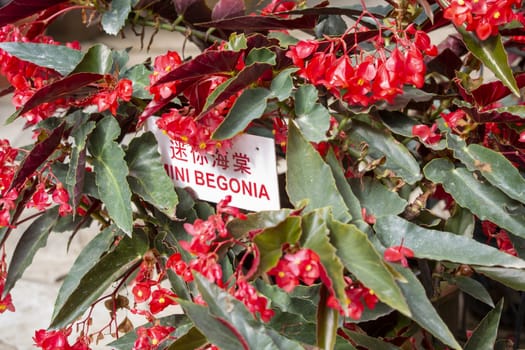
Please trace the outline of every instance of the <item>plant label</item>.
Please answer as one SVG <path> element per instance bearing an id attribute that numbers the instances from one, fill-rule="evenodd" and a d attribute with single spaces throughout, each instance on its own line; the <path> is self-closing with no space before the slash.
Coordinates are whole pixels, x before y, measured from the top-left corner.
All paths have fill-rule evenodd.
<path id="1" fill-rule="evenodd" d="M 232 198 L 231 206 L 253 211 L 270 210 L 280 209 L 279 192 L 275 151 L 275 145 L 273 139 L 249 134 L 243 134 L 235 137 L 231 148 L 222 153 L 207 154 L 194 151 L 190 145 L 180 141 L 172 140 L 157 127 L 155 122 L 156 118 L 150 117 L 147 122 L 147 127 L 155 136 L 158 142 L 163 164 L 169 176 L 178 187 L 189 187 L 199 199 L 217 203 L 229 194 Z"/>

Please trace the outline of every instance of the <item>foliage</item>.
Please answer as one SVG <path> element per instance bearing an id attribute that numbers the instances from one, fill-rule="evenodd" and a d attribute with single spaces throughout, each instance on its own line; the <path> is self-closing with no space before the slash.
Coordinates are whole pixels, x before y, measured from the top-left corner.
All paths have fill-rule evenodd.
<path id="1" fill-rule="evenodd" d="M 0 267 L 0 312 L 16 310 L 9 293 L 53 231 L 70 230 L 72 240 L 88 225 L 100 231 L 79 255 L 60 289 L 49 328 L 35 331 L 34 344 L 43 349 L 89 349 L 107 332 L 117 337 L 111 346 L 120 349 L 363 349 L 467 349 L 494 348 L 504 301 L 493 300 L 481 282 L 489 278 L 515 290 L 524 291 L 525 197 L 525 104 L 520 94 L 525 83 L 523 43 L 525 20 L 521 0 L 386 1 L 379 6 L 366 8 L 366 2 L 340 8 L 325 1 L 309 8 L 304 1 L 275 0 L 256 5 L 238 0 L 203 1 L 173 0 L 54 1 L 10 0 L 0 7 L 0 71 L 7 79 L 17 112 L 4 118 L 6 124 L 22 117 L 35 136 L 33 143 L 17 150 L 6 140 L 0 140 L 0 244 L 4 250 Z M 197 158 L 226 162 L 229 150 L 246 134 L 273 138 L 276 157 L 287 162 L 281 190 L 281 210 L 242 210 L 229 206 L 237 191 L 225 188 L 224 199 L 212 204 L 198 199 L 192 191 L 174 185 L 154 134 L 144 128 L 155 126 L 171 139 L 172 150 L 187 151 Z M 86 24 L 97 25 L 108 34 L 117 35 L 130 26 L 183 33 L 203 51 L 184 61 L 174 50 L 137 65 L 128 64 L 127 53 L 99 44 L 81 50 L 79 42 L 60 43 L 45 34 L 46 27 L 60 14 L 81 8 Z M 437 306 L 450 288 L 456 288 L 492 307 L 468 340 L 442 319 Z M 92 308 L 103 301 L 111 312 L 105 329 L 91 329 Z M 144 324 L 134 328 L 128 319 L 118 320 L 119 308 L 144 318 Z M 5 240 L 18 241 L 10 261 L 6 261 Z M 33 220 L 25 232 L 15 230 L 21 222 Z M 447 27 L 448 37 L 432 33 Z"/>

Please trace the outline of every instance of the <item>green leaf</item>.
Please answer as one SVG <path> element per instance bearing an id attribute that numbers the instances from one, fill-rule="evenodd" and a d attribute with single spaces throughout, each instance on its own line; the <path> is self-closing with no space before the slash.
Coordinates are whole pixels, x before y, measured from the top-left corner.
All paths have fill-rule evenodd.
<path id="1" fill-rule="evenodd" d="M 455 284 L 464 292 L 468 294 L 478 300 L 494 308 L 494 304 L 490 295 L 486 289 L 481 283 L 477 281 L 472 278 L 463 276 L 456 276 L 451 279 L 451 282 Z"/>
<path id="2" fill-rule="evenodd" d="M 178 200 L 173 183 L 167 174 L 161 161 L 157 142 L 154 135 L 149 131 L 140 136 L 135 138 L 130 142 L 125 159 L 129 168 L 129 173 L 128 180 L 131 190 L 169 216 L 174 216 L 176 207 Z"/>
<path id="3" fill-rule="evenodd" d="M 296 117 L 294 120 L 297 124 L 308 141 L 318 142 L 328 139 L 326 134 L 330 126 L 330 118 L 328 110 L 323 106 L 316 102 L 318 98 L 318 90 L 312 85 L 301 85 L 295 93 L 295 113 Z"/>
<path id="4" fill-rule="evenodd" d="M 377 218 L 378 217 L 390 215 L 396 215 L 402 213 L 407 205 L 407 201 L 402 198 L 395 192 L 388 190 L 389 189 L 373 177 L 363 177 L 359 179 L 351 179 L 349 182 L 353 192 L 358 199 L 362 207 L 366 209 L 366 215 L 373 215 Z"/>
<path id="5" fill-rule="evenodd" d="M 262 116 L 267 106 L 267 99 L 271 93 L 268 89 L 258 87 L 244 90 L 238 98 L 221 124 L 217 128 L 211 137 L 216 140 L 223 140 L 231 138 L 244 130 L 248 126 L 250 122 Z"/>
<path id="6" fill-rule="evenodd" d="M 402 245 L 414 251 L 415 257 L 440 261 L 449 261 L 461 264 L 488 266 L 502 266 L 512 268 L 525 268 L 525 261 L 500 251 L 497 249 L 465 236 L 458 235 L 448 232 L 427 229 L 419 226 L 397 216 L 387 216 L 377 218 L 374 228 L 380 241 L 386 247 L 397 246 Z"/>
<path id="7" fill-rule="evenodd" d="M 247 235 L 250 231 L 268 228 L 277 226 L 280 223 L 287 219 L 291 212 L 289 209 L 280 209 L 282 210 L 270 211 L 264 211 L 248 214 L 246 219 L 234 219 L 228 223 L 227 228 L 230 233 L 233 237 L 238 238 Z"/>
<path id="8" fill-rule="evenodd" d="M 277 265 L 278 261 L 282 255 L 282 246 L 284 243 L 295 244 L 298 240 L 301 234 L 301 218 L 298 216 L 291 216 L 280 223 L 273 227 L 270 227 L 265 229 L 254 237 L 253 240 L 257 247 L 260 255 L 260 260 L 258 268 L 258 273 L 262 273 L 266 272 Z"/>
<path id="9" fill-rule="evenodd" d="M 467 146 L 466 142 L 461 139 L 452 133 L 447 133 L 447 146 L 454 151 L 454 157 L 458 159 L 471 171 L 479 171 L 490 183 L 498 188 L 510 197 L 525 204 L 525 180 L 516 167 L 505 157 L 500 153 L 478 144 L 472 144 Z"/>
<path id="10" fill-rule="evenodd" d="M 303 321 L 301 322 L 315 323 L 316 319 L 315 315 L 319 297 L 318 299 L 320 285 L 307 286 L 299 285 L 294 288 L 290 293 L 286 292 L 281 288 L 273 284 L 264 283 L 260 278 L 254 281 L 257 289 L 264 295 L 272 301 L 272 308 L 276 307 L 286 314 L 293 314 L 300 315 Z M 273 324 L 278 324 L 278 321 L 273 318 L 270 322 L 270 326 Z"/>
<path id="11" fill-rule="evenodd" d="M 113 63 L 113 58 L 111 49 L 106 46 L 102 44 L 98 44 L 91 47 L 84 55 L 82 59 L 76 67 L 72 73 L 77 73 L 84 72 L 102 74 L 108 74 L 111 70 Z"/>
<path id="12" fill-rule="evenodd" d="M 415 274 L 409 269 L 399 266 L 393 266 L 407 281 L 407 283 L 399 283 L 399 285 L 409 306 L 412 315 L 411 318 L 421 326 L 427 330 L 442 342 L 451 347 L 457 349 L 462 349 L 445 323 L 441 318 L 428 298 L 427 298 L 425 290 Z"/>
<path id="13" fill-rule="evenodd" d="M 335 218 L 340 221 L 344 222 L 348 222 L 351 218 L 345 203 L 340 193 L 338 192 L 335 180 L 330 168 L 323 160 L 319 154 L 305 138 L 294 124 L 290 123 L 289 128 L 287 153 L 286 158 L 287 162 L 286 185 L 287 192 L 292 203 L 297 206 L 304 200 L 309 200 L 304 210 L 307 212 L 318 208 L 331 207 Z"/>
<path id="14" fill-rule="evenodd" d="M 72 322 L 86 311 L 94 301 L 98 299 L 122 274 L 141 261 L 143 254 L 148 250 L 148 243 L 145 234 L 139 231 L 135 231 L 132 237 L 124 236 L 114 250 L 101 257 L 89 271 L 83 275 L 78 284 L 74 290 L 65 301 L 60 309 L 56 310 L 50 326 L 52 328 L 60 328 L 64 327 Z"/>
<path id="15" fill-rule="evenodd" d="M 240 51 L 246 49 L 247 49 L 247 41 L 246 37 L 244 33 L 239 34 L 234 32 L 234 33 L 230 34 L 230 36 L 227 45 L 226 43 L 226 48 L 229 50 L 236 51 Z"/>
<path id="16" fill-rule="evenodd" d="M 472 266 L 476 272 L 480 273 L 511 288 L 518 291 L 525 291 L 525 270 L 521 269 L 518 269 L 499 267 Z"/>
<path id="17" fill-rule="evenodd" d="M 273 65 L 277 64 L 276 63 L 276 54 L 268 48 L 263 47 L 261 48 L 255 48 L 251 50 L 250 51 L 247 56 L 245 60 L 246 67 L 247 66 L 257 62 L 262 63 L 267 63 Z"/>
<path id="18" fill-rule="evenodd" d="M 330 167 L 336 183 L 337 190 L 341 195 L 346 205 L 349 209 L 349 213 L 350 213 L 353 221 L 357 221 L 362 219 L 361 207 L 361 203 L 357 196 L 354 193 L 344 174 L 343 169 L 335 155 L 335 154 L 332 148 L 330 148 L 326 156 L 326 162 Z"/>
<path id="19" fill-rule="evenodd" d="M 111 3 L 111 9 L 103 14 L 101 23 L 103 28 L 105 32 L 111 35 L 115 35 L 119 33 L 124 26 L 130 12 L 132 8 L 132 0 L 113 0 Z"/>
<path id="20" fill-rule="evenodd" d="M 465 236 L 472 238 L 474 233 L 475 225 L 475 218 L 473 214 L 469 210 L 456 205 L 452 213 L 452 215 L 445 223 L 443 228 L 445 232 L 446 231 Z"/>
<path id="21" fill-rule="evenodd" d="M 88 148 L 93 158 L 94 169 L 96 176 L 96 182 L 100 198 L 106 206 L 110 216 L 117 225 L 121 229 L 129 235 L 132 230 L 131 192 L 126 177 L 129 172 L 124 157 L 124 152 L 120 146 L 114 141 L 120 134 L 120 130 L 118 122 L 112 116 L 108 116 L 97 123 L 97 127 L 89 139 Z"/>
<path id="22" fill-rule="evenodd" d="M 247 346 L 243 348 L 252 349 L 270 350 L 279 349 L 296 350 L 304 349 L 300 344 L 284 337 L 272 329 L 266 328 L 263 323 L 255 319 L 252 315 L 241 302 L 228 293 L 209 281 L 204 277 L 199 274 L 195 274 L 195 282 L 204 300 L 207 304 L 209 313 L 219 318 L 238 333 L 238 337 L 243 339 L 243 343 Z M 222 348 L 218 343 L 217 345 Z M 235 349 L 241 349 L 240 347 Z"/>
<path id="23" fill-rule="evenodd" d="M 4 298 L 14 286 L 15 284 L 22 276 L 27 267 L 31 264 L 35 255 L 38 250 L 46 245 L 47 239 L 58 219 L 58 206 L 56 206 L 51 209 L 47 210 L 43 215 L 39 217 L 28 227 L 19 240 L 10 261 L 7 276 L 1 297 Z"/>
<path id="24" fill-rule="evenodd" d="M 68 75 L 75 68 L 82 58 L 82 52 L 65 46 L 48 44 L 34 43 L 10 42 L 0 43 L 0 49 L 1 49 L 22 60 L 30 62 L 42 67 L 50 68 L 55 70 L 64 76 Z"/>
<path id="25" fill-rule="evenodd" d="M 333 349 L 336 342 L 339 319 L 339 311 L 327 305 L 330 292 L 326 286 L 322 285 L 321 287 L 319 304 L 317 312 L 317 332 L 316 330 L 317 340 L 316 345 L 321 349 Z M 346 308 L 346 304 L 341 307 Z"/>
<path id="26" fill-rule="evenodd" d="M 168 350 L 178 350 L 197 349 L 203 346 L 207 343 L 207 339 L 197 328 L 193 327 L 187 333 L 180 337 L 168 347 Z"/>
<path id="27" fill-rule="evenodd" d="M 329 230 L 325 218 L 329 217 L 329 210 L 323 208 L 309 213 L 303 216 L 301 226 L 302 226 L 301 247 L 309 249 L 317 253 L 329 279 L 325 284 L 338 300 L 344 310 L 347 306 L 348 301 L 345 290 L 344 271 L 344 267 L 341 261 L 337 255 L 335 247 L 330 243 L 329 236 Z"/>
<path id="28" fill-rule="evenodd" d="M 499 34 L 496 36 L 492 36 L 485 40 L 480 40 L 474 32 L 467 31 L 462 27 L 456 27 L 458 31 L 462 36 L 464 42 L 468 50 L 477 58 L 489 69 L 493 72 L 496 77 L 518 97 L 520 96 L 520 92 L 509 64 L 507 54 L 503 45 L 501 36 Z"/>
<path id="29" fill-rule="evenodd" d="M 52 318 L 56 317 L 57 313 L 64 305 L 66 301 L 78 286 L 83 276 L 98 263 L 101 256 L 108 251 L 112 244 L 116 235 L 118 235 L 118 230 L 114 226 L 110 226 L 96 235 L 84 248 L 80 253 L 73 264 L 73 265 L 64 279 L 61 286 L 56 299 Z"/>
<path id="30" fill-rule="evenodd" d="M 498 332 L 498 328 L 503 307 L 503 298 L 498 304 L 495 309 L 491 310 L 481 321 L 480 323 L 473 332 L 471 336 L 466 343 L 463 350 L 490 350 L 494 349 L 494 345 L 496 341 Z"/>
<path id="31" fill-rule="evenodd" d="M 411 313 L 398 285 L 396 283 L 390 270 L 385 264 L 382 257 L 374 247 L 365 234 L 353 225 L 341 223 L 342 222 L 334 221 L 328 224 L 331 231 L 330 239 L 345 267 L 361 281 L 364 285 L 373 290 L 380 300 L 397 310 L 406 315 L 410 315 Z"/>
<path id="32" fill-rule="evenodd" d="M 409 184 L 413 184 L 422 177 L 419 165 L 406 147 L 393 138 L 390 134 L 383 130 L 375 129 L 363 123 L 352 121 L 352 129 L 348 132 L 348 136 L 354 145 L 359 145 L 364 142 L 369 146 L 368 153 L 373 159 L 378 159 L 384 156 L 386 157 L 386 163 L 379 168 L 391 170 Z"/>
<path id="33" fill-rule="evenodd" d="M 425 166 L 424 171 L 426 177 L 434 182 L 441 183 L 446 191 L 451 194 L 458 204 L 463 207 L 467 208 L 481 220 L 488 220 L 493 222 L 499 226 L 523 238 L 525 237 L 525 216 L 518 213 L 514 214 L 510 212 L 516 208 L 524 208 L 521 204 L 511 199 L 498 189 L 489 184 L 480 182 L 466 168 L 455 168 L 452 162 L 446 159 L 434 159 Z"/>
<path id="34" fill-rule="evenodd" d="M 246 349 L 238 338 L 239 336 L 235 330 L 224 322 L 221 319 L 210 314 L 207 307 L 195 304 L 189 301 L 183 300 L 178 300 L 178 302 L 183 309 L 185 313 L 191 320 L 197 329 L 213 344 L 224 350 L 233 350 Z"/>
<path id="35" fill-rule="evenodd" d="M 291 75 L 299 69 L 297 68 L 287 68 L 282 71 L 273 79 L 271 84 L 270 89 L 272 96 L 278 99 L 278 101 L 283 101 L 289 97 L 290 97 L 293 87 L 293 81 Z"/>
<path id="36" fill-rule="evenodd" d="M 400 348 L 392 344 L 384 342 L 380 339 L 369 336 L 368 335 L 344 329 L 345 335 L 347 335 L 359 346 L 363 347 L 367 349 L 382 350 L 400 350 Z"/>
<path id="37" fill-rule="evenodd" d="M 141 99 L 152 99 L 151 95 L 149 92 L 149 75 L 153 73 L 144 65 L 140 64 L 134 66 L 130 69 L 125 72 L 123 78 L 126 78 L 132 81 L 133 97 Z"/>

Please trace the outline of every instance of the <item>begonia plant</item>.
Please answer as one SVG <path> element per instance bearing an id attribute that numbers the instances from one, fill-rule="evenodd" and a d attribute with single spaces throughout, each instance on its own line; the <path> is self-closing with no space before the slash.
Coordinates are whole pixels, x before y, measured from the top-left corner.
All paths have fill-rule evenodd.
<path id="1" fill-rule="evenodd" d="M 68 232 L 70 241 L 87 232 L 97 232 L 81 251 L 58 292 L 52 318 L 35 331 L 33 342 L 40 349 L 93 349 L 103 345 L 115 349 L 487 349 L 519 346 L 521 323 L 504 336 L 500 322 L 505 301 L 490 293 L 488 280 L 517 293 L 525 289 L 525 132 L 524 69 L 525 13 L 521 0 L 397 0 L 349 2 L 344 5 L 288 0 L 252 2 L 237 0 L 8 0 L 0 6 L 0 72 L 10 84 L 1 95 L 11 94 L 16 113 L 2 116 L 3 124 L 22 119 L 34 142 L 16 149 L 8 139 L 0 140 L 0 292 L 0 313 L 17 312 L 10 292 L 52 232 Z M 183 34 L 202 51 L 189 58 L 167 46 L 164 54 L 131 66 L 127 50 L 116 50 L 101 43 L 87 46 L 76 41 L 63 43 L 47 34 L 46 28 L 62 14 L 81 10 L 84 23 L 116 37 L 129 27 L 137 34 L 135 50 L 145 45 L 144 28 Z M 448 294 L 467 296 L 486 307 L 478 326 L 462 329 L 446 322 L 439 304 Z M 239 193 L 265 202 L 276 198 L 266 184 L 248 181 L 253 172 L 278 183 L 278 205 L 269 209 L 242 206 Z M 262 137 L 271 142 L 271 160 L 254 165 L 242 137 Z M 208 172 L 172 167 L 166 158 L 215 167 Z M 110 311 L 104 327 L 96 328 L 91 317 L 98 306 Z M 204 200 L 197 184 L 220 193 L 221 200 Z M 18 242 L 7 260 L 6 240 Z M 143 323 L 132 323 L 126 314 L 139 317 Z M 31 221 L 26 230 L 17 227 Z"/>

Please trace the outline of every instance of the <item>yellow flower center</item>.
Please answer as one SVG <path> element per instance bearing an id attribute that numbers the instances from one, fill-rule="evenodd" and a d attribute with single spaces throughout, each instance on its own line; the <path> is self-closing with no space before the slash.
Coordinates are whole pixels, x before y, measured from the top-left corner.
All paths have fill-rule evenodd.
<path id="1" fill-rule="evenodd" d="M 501 15 L 502 14 L 498 11 L 496 11 L 493 15 L 494 20 L 495 19 L 498 19 Z"/>
<path id="2" fill-rule="evenodd" d="M 279 271 L 281 272 L 278 272 L 278 277 L 283 278 L 285 277 L 285 273 L 283 271 Z"/>
<path id="3" fill-rule="evenodd" d="M 305 270 L 308 272 L 312 270 L 312 268 L 313 268 L 311 264 L 309 264 L 305 266 Z"/>
<path id="4" fill-rule="evenodd" d="M 181 140 L 184 142 L 187 142 L 189 138 L 186 136 L 181 136 Z"/>
<path id="5" fill-rule="evenodd" d="M 458 4 L 461 6 L 465 5 L 465 4 L 464 0 L 458 0 Z"/>
<path id="6" fill-rule="evenodd" d="M 159 298 L 158 302 L 161 304 L 165 303 L 166 301 L 164 297 L 160 297 L 162 298 Z"/>

